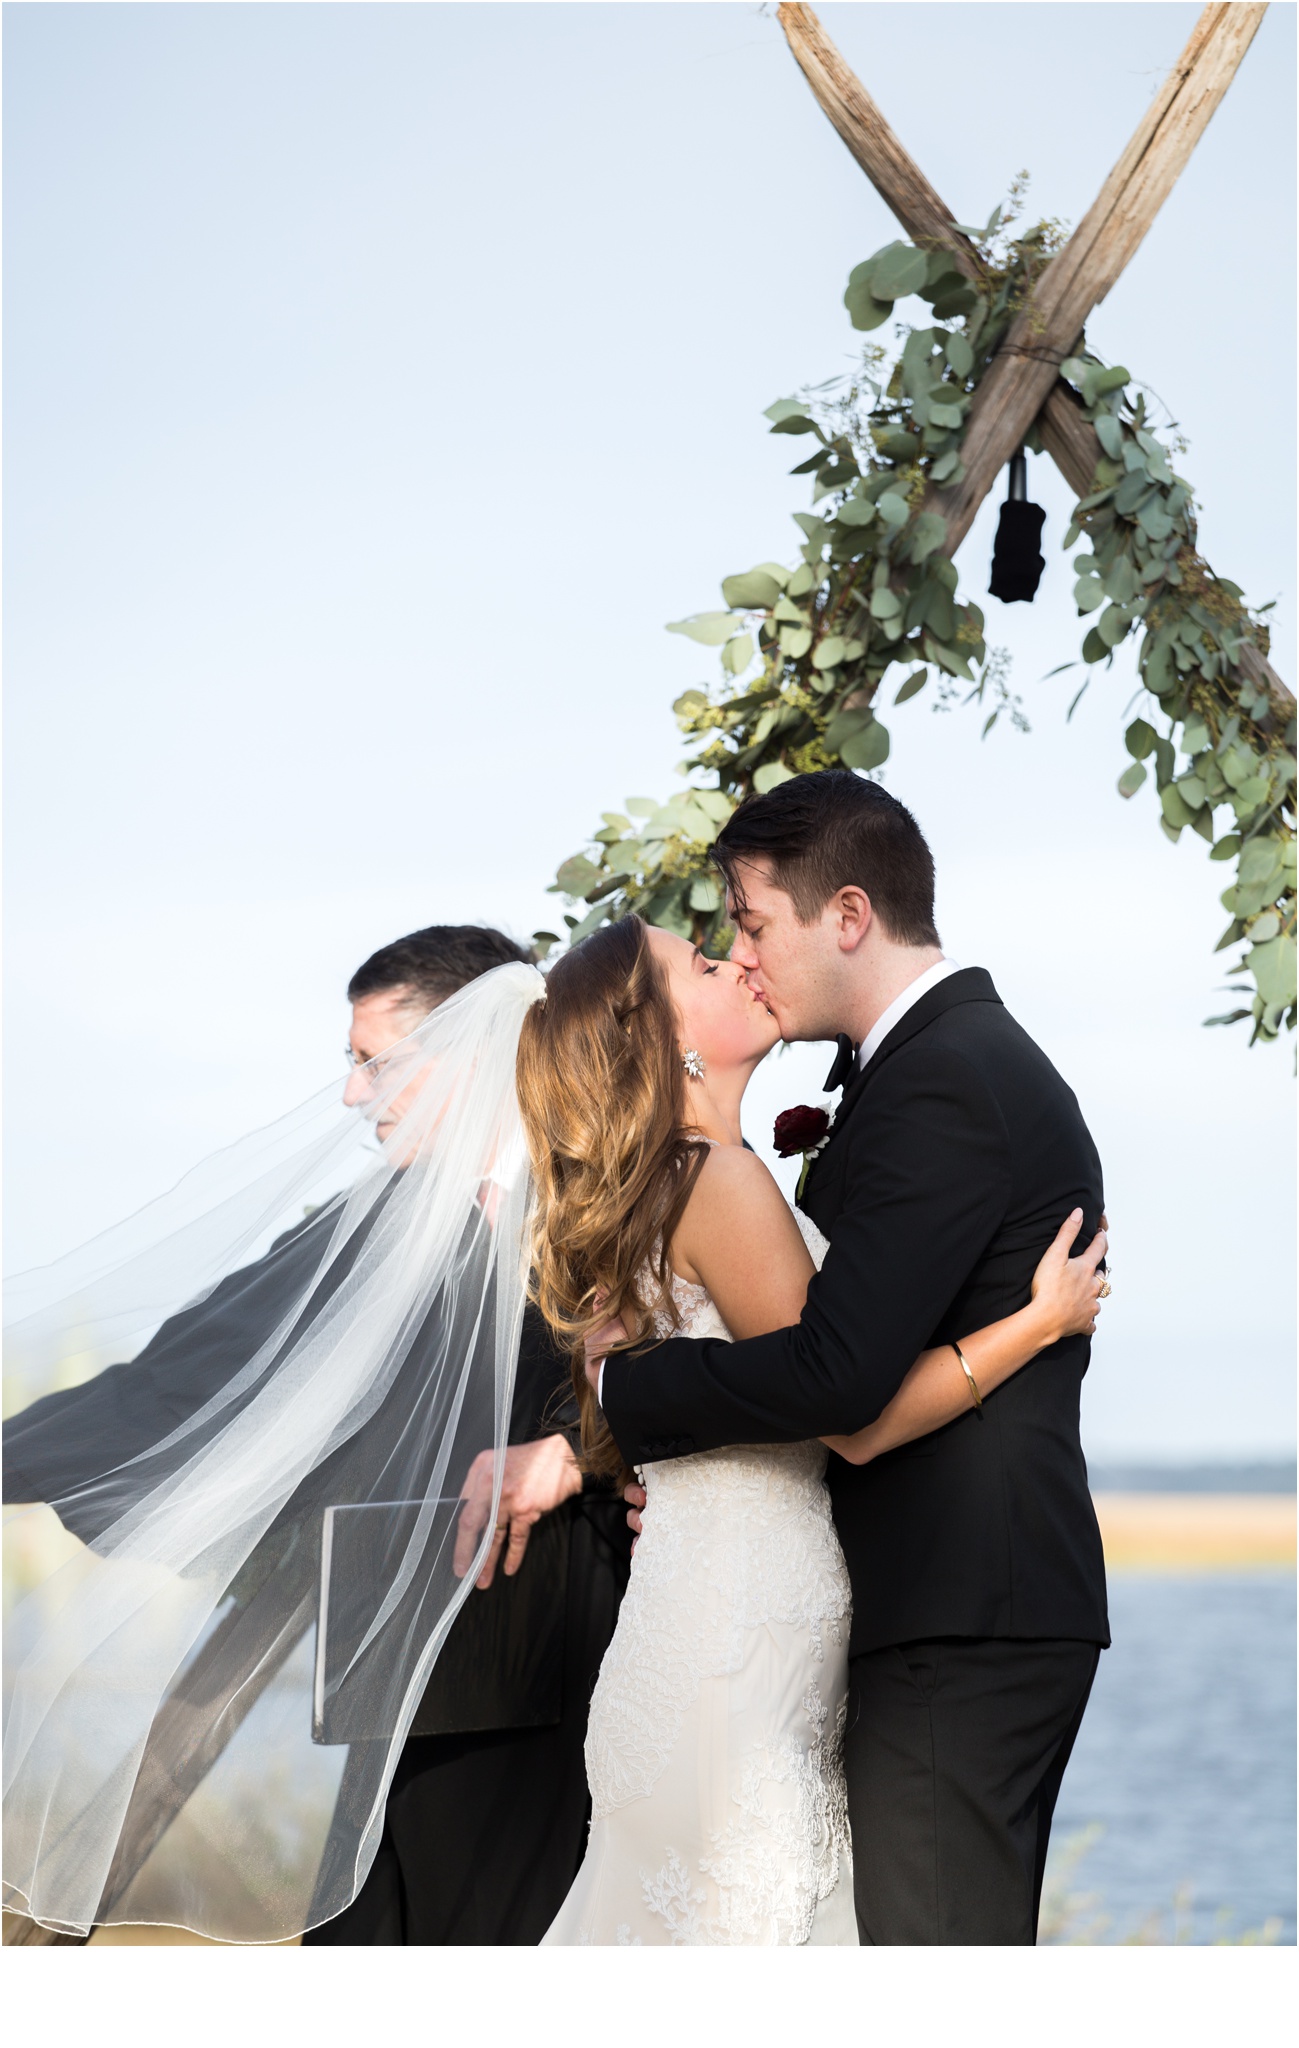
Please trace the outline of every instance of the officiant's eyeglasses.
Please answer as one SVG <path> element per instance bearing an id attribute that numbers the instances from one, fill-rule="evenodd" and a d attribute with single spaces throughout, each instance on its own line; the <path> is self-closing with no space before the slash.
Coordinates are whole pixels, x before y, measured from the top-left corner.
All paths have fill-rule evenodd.
<path id="1" fill-rule="evenodd" d="M 360 1056 L 349 1046 L 345 1046 L 344 1053 L 347 1067 L 353 1072 L 364 1071 L 367 1081 L 378 1088 L 390 1075 L 395 1076 L 418 1062 L 417 1056 L 413 1056 L 409 1051 L 388 1055 L 378 1055 L 368 1058 Z"/>
<path id="2" fill-rule="evenodd" d="M 393 1048 L 390 1053 L 375 1053 L 372 1059 L 363 1059 L 360 1053 L 353 1053 L 349 1043 L 341 1053 L 352 1073 L 362 1073 L 371 1087 L 388 1087 L 395 1081 L 409 1077 L 428 1065 L 428 1056 L 422 1049 L 405 1044 Z"/>

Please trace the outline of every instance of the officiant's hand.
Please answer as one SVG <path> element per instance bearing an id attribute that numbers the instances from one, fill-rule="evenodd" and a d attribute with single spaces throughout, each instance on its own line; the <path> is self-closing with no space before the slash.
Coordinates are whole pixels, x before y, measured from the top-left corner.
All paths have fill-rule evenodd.
<path id="1" fill-rule="evenodd" d="M 501 1489 L 491 1547 L 475 1583 L 480 1591 L 490 1588 L 503 1553 L 505 1576 L 513 1576 L 520 1569 L 532 1530 L 539 1519 L 581 1490 L 581 1473 L 567 1438 L 557 1433 L 526 1444 L 510 1446 L 505 1452 Z M 495 1453 L 486 1450 L 475 1459 L 465 1484 L 452 1566 L 458 1578 L 470 1570 L 491 1510 Z"/>

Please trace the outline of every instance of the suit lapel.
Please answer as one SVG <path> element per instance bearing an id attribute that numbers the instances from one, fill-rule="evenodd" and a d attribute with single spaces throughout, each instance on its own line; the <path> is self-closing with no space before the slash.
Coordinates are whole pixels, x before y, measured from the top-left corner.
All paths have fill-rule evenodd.
<path id="1" fill-rule="evenodd" d="M 961 969 L 946 977 L 916 1002 L 898 1021 L 882 1042 L 864 1069 L 859 1069 L 846 1086 L 825 1148 L 812 1163 L 809 1179 L 814 1175 L 840 1136 L 850 1116 L 885 1063 L 896 1051 L 948 1010 L 967 1002 L 1001 1002 L 989 974 L 981 968 Z"/>

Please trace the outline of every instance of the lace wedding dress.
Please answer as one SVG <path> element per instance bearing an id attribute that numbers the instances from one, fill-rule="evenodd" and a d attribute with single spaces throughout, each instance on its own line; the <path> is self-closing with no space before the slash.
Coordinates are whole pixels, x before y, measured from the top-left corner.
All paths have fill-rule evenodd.
<path id="1" fill-rule="evenodd" d="M 544 1945 L 857 1945 L 841 1745 L 846 1704 L 850 1590 L 823 1480 L 828 1453 L 814 1443 L 729 1448 L 643 1467 L 648 1505 L 621 1614 L 594 1691 L 585 1750 L 593 1819 L 585 1860 Z M 706 1289 L 676 1279 L 672 1286 L 683 1335 L 730 1338 Z M 801 1214 L 799 1225 L 818 1267 L 828 1245 Z"/>

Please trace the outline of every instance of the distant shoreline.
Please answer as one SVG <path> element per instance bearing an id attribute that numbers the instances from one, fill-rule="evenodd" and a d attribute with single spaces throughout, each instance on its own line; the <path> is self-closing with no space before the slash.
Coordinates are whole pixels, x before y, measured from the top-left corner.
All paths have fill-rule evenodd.
<path id="1" fill-rule="evenodd" d="M 1158 1494 L 1281 1495 L 1296 1493 L 1296 1461 L 1294 1457 L 1263 1460 L 1175 1460 L 1102 1458 L 1088 1459 L 1089 1481 L 1092 1493 Z"/>

